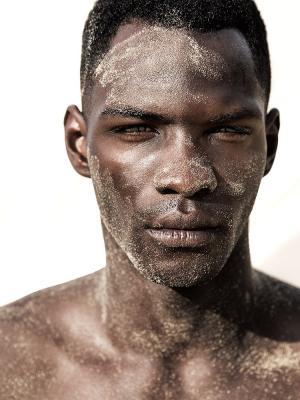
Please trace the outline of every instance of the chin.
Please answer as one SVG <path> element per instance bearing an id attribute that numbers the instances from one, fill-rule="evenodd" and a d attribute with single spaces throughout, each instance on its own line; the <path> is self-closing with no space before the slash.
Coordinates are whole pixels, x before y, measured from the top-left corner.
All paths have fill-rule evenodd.
<path id="1" fill-rule="evenodd" d="M 159 262 L 141 263 L 136 260 L 132 260 L 135 268 L 141 273 L 143 277 L 155 283 L 172 288 L 184 288 L 202 285 L 213 281 L 221 272 L 226 261 L 219 259 L 221 258 L 212 260 L 202 255 L 194 256 L 192 260 L 185 260 L 185 262 L 178 260 L 171 260 L 168 262 L 163 263 Z"/>

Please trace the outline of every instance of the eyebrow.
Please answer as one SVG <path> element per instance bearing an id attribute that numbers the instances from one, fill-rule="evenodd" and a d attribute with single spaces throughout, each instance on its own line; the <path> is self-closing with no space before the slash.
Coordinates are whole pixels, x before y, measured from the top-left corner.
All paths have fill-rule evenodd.
<path id="1" fill-rule="evenodd" d="M 146 111 L 139 108 L 138 108 L 126 106 L 122 107 L 119 107 L 115 108 L 111 107 L 107 108 L 100 113 L 100 118 L 104 116 L 119 116 L 127 118 L 135 118 L 147 121 L 156 121 L 164 123 L 171 123 L 174 121 L 173 120 L 170 116 Z"/>
<path id="2" fill-rule="evenodd" d="M 118 116 L 126 118 L 134 118 L 146 121 L 161 122 L 159 123 L 169 124 L 174 123 L 174 119 L 171 116 L 147 111 L 139 108 L 127 106 L 122 106 L 118 107 L 108 107 L 102 111 L 99 117 L 112 116 Z M 259 109 L 253 108 L 242 108 L 235 111 L 222 114 L 216 116 L 208 119 L 207 123 L 208 122 L 212 124 L 218 124 L 235 121 L 243 119 L 252 118 L 260 119 L 262 115 Z"/>
<path id="3" fill-rule="evenodd" d="M 218 116 L 209 119 L 210 124 L 211 123 L 218 124 L 226 122 L 230 122 L 243 119 L 251 118 L 255 118 L 260 119 L 262 116 L 261 111 L 260 113 L 259 109 L 254 109 L 242 108 L 242 109 L 228 113 L 218 115 Z"/>

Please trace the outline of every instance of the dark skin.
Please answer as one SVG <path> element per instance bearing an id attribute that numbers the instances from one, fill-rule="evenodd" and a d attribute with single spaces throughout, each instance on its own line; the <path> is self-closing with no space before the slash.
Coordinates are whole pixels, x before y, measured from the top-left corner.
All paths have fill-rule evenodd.
<path id="1" fill-rule="evenodd" d="M 299 290 L 255 271 L 251 267 L 248 239 L 248 220 L 261 179 L 270 171 L 275 157 L 279 127 L 279 112 L 274 109 L 268 112 L 264 93 L 255 75 L 251 53 L 242 35 L 233 30 L 204 34 L 181 31 L 154 30 L 141 23 L 124 25 L 111 42 L 112 53 L 106 59 L 107 82 L 99 73 L 91 91 L 83 100 L 83 112 L 73 105 L 68 108 L 65 119 L 66 145 L 70 160 L 77 173 L 92 178 L 100 210 L 107 255 L 107 267 L 94 274 L 58 287 L 39 292 L 2 309 L 0 314 L 1 346 L 0 399 L 189 399 L 297 399 L 300 388 L 300 347 Z M 207 69 L 189 59 L 189 54 L 206 56 Z M 171 36 L 180 51 L 165 52 Z M 131 56 L 118 64 L 113 61 L 129 48 Z M 157 77 L 156 71 L 166 71 L 172 79 Z M 129 75 L 124 78 L 119 72 L 126 69 Z"/>

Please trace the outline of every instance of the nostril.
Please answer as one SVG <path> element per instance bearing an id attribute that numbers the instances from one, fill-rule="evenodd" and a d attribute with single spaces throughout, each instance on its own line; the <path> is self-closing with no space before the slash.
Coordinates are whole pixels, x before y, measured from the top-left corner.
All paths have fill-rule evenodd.
<path id="1" fill-rule="evenodd" d="M 202 188 L 201 190 L 194 194 L 197 195 L 197 194 L 201 195 L 201 197 L 208 195 L 213 191 L 209 188 Z"/>
<path id="2" fill-rule="evenodd" d="M 185 197 L 202 196 L 206 195 L 213 192 L 217 186 L 217 180 L 213 170 L 210 168 L 203 168 L 200 170 L 187 170 L 185 175 L 181 174 L 182 175 L 176 174 L 168 171 L 164 171 L 164 174 L 160 174 L 154 178 L 154 184 L 156 189 L 160 194 L 165 195 L 170 195 L 179 194 Z"/>
<path id="3" fill-rule="evenodd" d="M 160 193 L 165 195 L 170 194 L 177 194 L 179 193 L 175 190 L 168 188 L 160 188 L 159 191 Z"/>
<path id="4" fill-rule="evenodd" d="M 201 196 L 201 198 L 211 193 L 211 190 L 208 188 L 201 188 L 201 189 L 197 191 L 193 190 L 175 190 L 170 188 L 164 187 L 166 188 L 158 188 L 158 192 L 163 195 L 168 195 L 172 194 L 172 195 L 176 194 L 176 195 L 180 194 L 184 196 L 185 197 L 194 197 Z"/>

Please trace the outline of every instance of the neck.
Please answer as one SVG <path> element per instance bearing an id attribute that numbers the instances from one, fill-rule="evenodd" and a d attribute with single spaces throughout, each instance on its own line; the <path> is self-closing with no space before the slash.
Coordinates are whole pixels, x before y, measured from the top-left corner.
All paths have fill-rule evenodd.
<path id="1" fill-rule="evenodd" d="M 215 340 L 220 342 L 220 337 L 230 336 L 232 340 L 238 340 L 243 326 L 249 322 L 251 308 L 252 290 L 252 274 L 248 240 L 248 225 L 245 229 L 221 273 L 215 280 L 200 286 L 189 288 L 171 288 L 151 282 L 143 277 L 135 268 L 103 225 L 103 230 L 106 248 L 107 264 L 103 272 L 101 290 L 102 320 L 115 344 L 126 350 L 130 347 L 139 352 L 164 353 L 177 351 L 179 347 L 196 346 L 208 346 L 207 339 L 211 342 Z"/>

